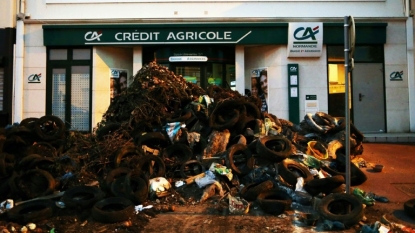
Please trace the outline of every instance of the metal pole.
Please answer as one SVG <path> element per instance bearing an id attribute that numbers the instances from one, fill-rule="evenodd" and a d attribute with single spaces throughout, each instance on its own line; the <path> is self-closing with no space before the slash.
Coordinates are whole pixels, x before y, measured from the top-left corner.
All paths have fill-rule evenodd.
<path id="1" fill-rule="evenodd" d="M 344 51 L 345 73 L 345 126 L 346 135 L 345 138 L 345 159 L 346 163 L 345 167 L 346 193 L 349 194 L 350 192 L 350 145 L 349 147 L 350 141 L 350 118 L 349 113 L 350 115 L 349 104 L 349 82 L 350 60 L 349 56 L 350 48 L 350 16 L 344 16 Z"/>

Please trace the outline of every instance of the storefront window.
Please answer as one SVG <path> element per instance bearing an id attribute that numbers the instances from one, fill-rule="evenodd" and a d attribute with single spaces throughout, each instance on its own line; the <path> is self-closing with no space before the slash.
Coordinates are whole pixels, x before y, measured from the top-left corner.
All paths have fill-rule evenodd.
<path id="1" fill-rule="evenodd" d="M 57 116 L 63 120 L 69 129 L 81 131 L 90 131 L 91 109 L 91 48 L 74 49 L 49 49 L 48 53 L 49 57 L 47 66 L 47 102 L 46 113 Z"/>

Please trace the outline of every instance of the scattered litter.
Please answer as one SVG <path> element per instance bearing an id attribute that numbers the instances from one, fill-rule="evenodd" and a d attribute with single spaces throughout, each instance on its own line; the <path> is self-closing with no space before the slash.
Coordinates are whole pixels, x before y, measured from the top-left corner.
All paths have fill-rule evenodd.
<path id="1" fill-rule="evenodd" d="M 144 207 L 144 206 L 140 204 L 140 205 L 135 206 L 135 213 L 137 214 L 145 209 L 149 209 L 153 208 L 153 205 L 149 205 Z"/>

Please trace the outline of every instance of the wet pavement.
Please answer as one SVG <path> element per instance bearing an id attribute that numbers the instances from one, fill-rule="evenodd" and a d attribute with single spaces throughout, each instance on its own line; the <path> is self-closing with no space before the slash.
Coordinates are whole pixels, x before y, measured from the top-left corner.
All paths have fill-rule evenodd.
<path id="1" fill-rule="evenodd" d="M 366 192 L 372 192 L 379 196 L 385 197 L 389 199 L 388 203 L 376 202 L 372 210 L 387 213 L 388 220 L 394 221 L 415 229 L 415 220 L 407 216 L 402 208 L 405 201 L 415 198 L 415 174 L 413 165 L 415 162 L 415 143 L 406 143 L 402 144 L 396 143 L 371 143 L 365 142 L 363 154 L 359 156 L 366 162 L 367 167 L 360 168 L 367 176 L 367 181 L 358 186 L 354 186 L 351 188 L 359 188 Z M 189 230 L 196 232 L 260 232 L 316 232 L 316 228 L 310 227 L 296 227 L 288 217 L 282 218 L 279 216 L 263 216 L 257 208 L 251 208 L 249 214 L 240 216 L 235 216 L 227 214 L 220 214 L 216 211 L 209 210 L 207 206 L 201 205 L 195 205 L 191 207 L 182 207 L 178 206 L 174 212 L 163 213 L 159 214 L 149 222 L 145 228 L 145 232 L 160 232 L 164 229 L 170 229 L 174 232 L 189 232 Z M 385 166 L 381 172 L 375 172 L 370 165 L 381 164 Z M 359 232 L 353 228 L 348 230 L 336 231 L 329 232 Z M 375 222 L 366 222 L 366 224 L 372 224 Z M 380 221 L 381 214 L 377 220 Z"/>
<path id="2" fill-rule="evenodd" d="M 376 202 L 376 205 L 386 209 L 395 217 L 415 227 L 415 220 L 408 217 L 405 213 L 403 209 L 404 202 L 415 197 L 415 143 L 363 143 L 364 150 L 361 156 L 367 163 L 384 165 L 382 172 L 376 172 L 369 166 L 366 168 L 361 168 L 367 176 L 367 181 L 358 187 L 367 192 L 372 192 L 379 196 L 383 196 L 388 198 L 390 202 L 384 203 Z"/>

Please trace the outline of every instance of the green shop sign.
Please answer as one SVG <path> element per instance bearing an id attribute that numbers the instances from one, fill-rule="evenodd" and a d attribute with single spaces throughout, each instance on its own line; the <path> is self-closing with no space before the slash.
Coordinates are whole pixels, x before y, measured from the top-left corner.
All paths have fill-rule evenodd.
<path id="1" fill-rule="evenodd" d="M 179 24 L 147 25 L 54 25 L 44 25 L 44 45 L 49 46 L 90 45 L 139 45 L 162 44 L 287 44 L 287 33 L 288 23 L 253 23 L 237 24 L 201 24 L 197 25 L 189 24 L 183 25 Z"/>
<path id="2" fill-rule="evenodd" d="M 187 45 L 192 44 L 219 44 L 226 45 L 275 44 L 288 44 L 288 23 L 261 22 L 263 23 L 210 23 L 188 24 L 183 23 L 171 24 L 132 24 L 78 25 L 43 25 L 44 41 L 44 46 L 83 46 L 106 45 L 138 45 L 183 44 Z M 356 44 L 384 44 L 386 41 L 386 23 L 356 23 Z M 343 44 L 343 25 L 340 23 L 323 23 L 323 44 Z"/>

